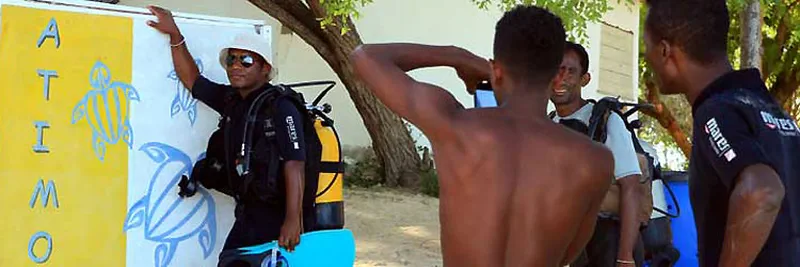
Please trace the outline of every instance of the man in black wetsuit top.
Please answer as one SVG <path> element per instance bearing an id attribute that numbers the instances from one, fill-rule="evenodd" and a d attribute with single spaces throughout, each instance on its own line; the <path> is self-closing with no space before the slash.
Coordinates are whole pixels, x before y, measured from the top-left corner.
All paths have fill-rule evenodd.
<path id="1" fill-rule="evenodd" d="M 730 22 L 725 0 L 648 0 L 649 9 L 645 26 L 646 59 L 655 75 L 660 91 L 666 94 L 683 93 L 692 105 L 694 122 L 693 147 L 690 162 L 690 193 L 697 229 L 700 266 L 758 266 L 781 267 L 800 266 L 800 132 L 796 123 L 768 92 L 758 69 L 733 70 L 727 55 L 727 39 Z"/>

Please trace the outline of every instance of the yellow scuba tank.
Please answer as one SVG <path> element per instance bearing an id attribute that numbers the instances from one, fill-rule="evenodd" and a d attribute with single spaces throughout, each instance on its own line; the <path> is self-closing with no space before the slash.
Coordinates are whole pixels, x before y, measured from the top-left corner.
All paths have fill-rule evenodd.
<path id="1" fill-rule="evenodd" d="M 313 124 L 320 141 L 322 148 L 318 186 L 316 197 L 316 208 L 317 228 L 321 230 L 328 229 L 340 229 L 344 227 L 343 179 L 344 173 L 340 143 L 335 128 L 328 124 L 318 117 Z"/>

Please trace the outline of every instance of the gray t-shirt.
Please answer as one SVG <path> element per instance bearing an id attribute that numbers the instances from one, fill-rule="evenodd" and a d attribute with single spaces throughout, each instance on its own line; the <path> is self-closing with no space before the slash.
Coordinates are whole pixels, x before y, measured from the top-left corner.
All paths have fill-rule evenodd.
<path id="1" fill-rule="evenodd" d="M 630 133 L 627 129 L 621 117 L 615 113 L 611 113 L 608 119 L 606 127 L 607 131 L 607 137 L 604 144 L 609 148 L 613 155 L 615 164 L 614 169 L 614 174 L 616 179 L 620 179 L 632 175 L 641 175 L 641 171 Z M 588 103 L 572 114 L 562 119 L 577 119 L 588 125 L 594 103 Z M 557 123 L 563 118 L 556 114 L 552 121 Z"/>

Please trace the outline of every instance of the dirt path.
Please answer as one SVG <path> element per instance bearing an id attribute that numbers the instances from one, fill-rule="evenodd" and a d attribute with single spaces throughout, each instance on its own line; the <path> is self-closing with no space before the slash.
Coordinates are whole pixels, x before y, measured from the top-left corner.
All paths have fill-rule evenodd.
<path id="1" fill-rule="evenodd" d="M 404 266 L 435 267 L 442 266 L 439 235 L 438 206 L 438 199 L 425 196 L 380 189 L 362 189 L 346 188 L 345 193 L 345 199 L 346 227 L 352 230 L 356 239 L 356 267 L 364 267 L 383 266 L 387 267 Z"/>

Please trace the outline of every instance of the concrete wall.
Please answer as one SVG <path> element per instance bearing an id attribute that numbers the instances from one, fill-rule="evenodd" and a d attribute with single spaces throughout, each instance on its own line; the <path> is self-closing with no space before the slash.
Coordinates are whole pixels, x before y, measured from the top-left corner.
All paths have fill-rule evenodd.
<path id="1" fill-rule="evenodd" d="M 368 43 L 391 42 L 415 42 L 444 45 L 457 45 L 468 49 L 481 56 L 490 57 L 495 24 L 502 14 L 499 10 L 482 11 L 469 0 L 379 0 L 362 9 L 362 16 L 356 23 L 363 40 Z M 177 11 L 212 15 L 264 20 L 274 26 L 275 61 L 281 71 L 276 81 L 283 82 L 314 80 L 338 80 L 335 74 L 310 46 L 288 30 L 282 31 L 279 23 L 245 0 L 218 1 L 214 0 L 121 0 L 119 4 L 142 7 L 148 4 L 157 4 Z M 336 122 L 342 141 L 345 145 L 370 146 L 370 139 L 362 121 L 343 86 L 339 85 L 325 98 L 334 108 L 332 117 Z M 473 107 L 472 97 L 466 93 L 463 85 L 451 68 L 432 68 L 412 72 L 412 77 L 447 88 L 466 107 Z M 597 91 L 602 78 L 600 74 L 600 52 L 602 44 L 601 24 L 591 24 L 588 28 L 589 41 L 587 49 L 590 54 L 590 71 L 594 79 L 584 90 L 584 97 L 597 98 L 603 96 Z M 621 6 L 612 0 L 616 8 L 605 16 L 605 23 L 633 33 L 631 40 L 633 51 L 628 52 L 635 64 L 638 53 L 638 9 Z M 634 63 L 629 73 L 631 88 L 637 88 L 638 80 L 637 67 Z M 428 145 L 427 140 L 416 130 L 412 135 L 422 145 Z M 638 96 L 638 90 L 632 90 L 631 95 Z M 306 94 L 316 95 L 312 92 Z"/>

